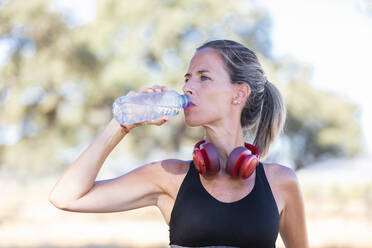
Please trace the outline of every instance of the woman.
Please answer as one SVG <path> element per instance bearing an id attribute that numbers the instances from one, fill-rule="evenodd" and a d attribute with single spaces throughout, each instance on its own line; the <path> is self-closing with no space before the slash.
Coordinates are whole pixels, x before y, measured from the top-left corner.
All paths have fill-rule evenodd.
<path id="1" fill-rule="evenodd" d="M 303 201 L 295 173 L 289 168 L 273 163 L 256 163 L 254 169 L 246 178 L 232 176 L 228 171 L 232 154 L 236 147 L 245 148 L 243 129 L 256 135 L 253 143 L 261 150 L 261 157 L 267 154 L 270 145 L 281 131 L 285 120 L 285 108 L 280 93 L 274 85 L 267 81 L 255 54 L 247 48 L 237 42 L 226 40 L 217 40 L 206 43 L 197 49 L 191 61 L 185 77 L 184 93 L 190 97 L 194 107 L 183 110 L 186 124 L 190 126 L 203 126 L 205 131 L 204 140 L 194 150 L 200 150 L 205 145 L 212 144 L 221 168 L 214 173 L 201 173 L 198 158 L 195 151 L 193 161 L 184 161 L 176 159 L 167 159 L 146 164 L 122 176 L 108 180 L 94 181 L 105 159 L 117 144 L 135 127 L 143 125 L 162 125 L 166 120 L 157 120 L 124 126 L 119 124 L 113 119 L 108 125 L 68 169 L 57 183 L 50 194 L 50 201 L 58 208 L 69 211 L 82 212 L 111 212 L 124 211 L 153 205 L 159 208 L 166 222 L 170 227 L 170 245 L 176 247 L 228 246 L 239 247 L 273 247 L 279 231 L 287 248 L 297 248 L 308 247 Z M 140 91 L 147 93 L 167 91 L 167 87 L 154 86 Z"/>

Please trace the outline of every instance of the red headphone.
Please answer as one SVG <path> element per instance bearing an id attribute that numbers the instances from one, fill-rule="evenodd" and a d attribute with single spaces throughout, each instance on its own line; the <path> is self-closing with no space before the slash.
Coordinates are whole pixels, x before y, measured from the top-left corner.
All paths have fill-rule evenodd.
<path id="1" fill-rule="evenodd" d="M 234 177 L 239 177 L 243 179 L 250 177 L 259 163 L 260 156 L 260 152 L 259 148 L 251 144 L 245 143 L 245 147 L 240 146 L 235 148 L 230 154 L 227 161 L 226 172 Z M 217 173 L 220 169 L 220 164 L 218 154 L 215 146 L 211 143 L 201 140 L 194 146 L 193 155 L 193 160 L 196 168 L 199 173 L 204 174 L 213 174 Z"/>

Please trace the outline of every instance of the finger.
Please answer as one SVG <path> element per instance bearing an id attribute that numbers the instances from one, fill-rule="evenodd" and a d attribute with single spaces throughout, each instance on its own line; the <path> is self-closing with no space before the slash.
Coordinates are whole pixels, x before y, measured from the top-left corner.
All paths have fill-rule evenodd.
<path id="1" fill-rule="evenodd" d="M 162 92 L 162 86 L 157 85 L 153 85 L 152 88 L 153 88 L 155 92 Z"/>
<path id="2" fill-rule="evenodd" d="M 167 122 L 168 118 L 167 120 L 167 117 L 165 117 L 155 120 L 150 121 L 150 125 L 151 124 L 159 126 L 162 125 Z"/>
<path id="3" fill-rule="evenodd" d="M 133 129 L 135 127 L 149 125 L 155 125 L 159 126 L 164 124 L 168 121 L 168 117 L 165 117 L 155 120 L 146 121 L 138 123 L 127 125 L 125 125 L 131 129 Z"/>
<path id="4" fill-rule="evenodd" d="M 165 86 L 161 86 L 157 85 L 156 86 L 157 91 L 159 88 L 160 92 L 162 92 L 168 91 L 168 88 Z"/>
<path id="5" fill-rule="evenodd" d="M 166 123 L 168 120 L 168 118 L 166 117 L 161 118 L 163 119 L 158 120 L 158 125 L 162 125 Z"/>
<path id="6" fill-rule="evenodd" d="M 128 92 L 127 95 L 131 95 L 136 94 L 136 92 L 132 90 Z"/>
<path id="7" fill-rule="evenodd" d="M 142 88 L 138 91 L 141 93 L 145 93 L 147 91 L 147 87 L 143 87 L 145 88 Z"/>
<path id="8" fill-rule="evenodd" d="M 146 87 L 142 89 L 139 91 L 142 93 L 150 93 L 154 92 L 154 89 L 150 87 Z"/>

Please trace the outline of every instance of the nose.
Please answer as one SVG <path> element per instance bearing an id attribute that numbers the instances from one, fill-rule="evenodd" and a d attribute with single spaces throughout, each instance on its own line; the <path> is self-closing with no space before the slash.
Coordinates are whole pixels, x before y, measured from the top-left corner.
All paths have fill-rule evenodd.
<path id="1" fill-rule="evenodd" d="M 186 83 L 183 87 L 182 89 L 184 94 L 187 95 L 192 95 L 194 94 L 194 90 L 190 87 L 190 84 Z"/>
<path id="2" fill-rule="evenodd" d="M 183 90 L 184 94 L 189 95 L 193 95 L 194 93 L 194 89 L 192 88 L 190 83 L 189 82 L 191 80 L 188 80 L 188 82 L 187 81 L 183 87 Z"/>

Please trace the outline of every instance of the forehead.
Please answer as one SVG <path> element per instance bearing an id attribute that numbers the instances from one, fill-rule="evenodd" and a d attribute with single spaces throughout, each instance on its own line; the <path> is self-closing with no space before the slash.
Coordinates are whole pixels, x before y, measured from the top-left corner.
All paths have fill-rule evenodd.
<path id="1" fill-rule="evenodd" d="M 215 49 L 211 48 L 204 48 L 196 52 L 191 60 L 189 67 L 189 72 L 201 70 L 199 69 L 206 69 L 212 72 L 219 72 L 217 71 L 225 70 L 224 65 L 224 61 L 221 56 Z"/>

